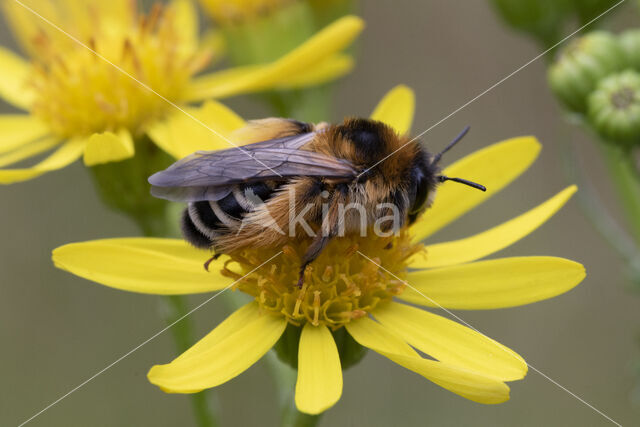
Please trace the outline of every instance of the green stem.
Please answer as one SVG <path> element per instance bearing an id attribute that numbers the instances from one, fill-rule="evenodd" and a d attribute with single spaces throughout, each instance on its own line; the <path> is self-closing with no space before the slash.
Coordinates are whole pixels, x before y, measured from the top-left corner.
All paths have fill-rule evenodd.
<path id="1" fill-rule="evenodd" d="M 161 297 L 165 310 L 165 321 L 167 325 L 172 325 L 170 329 L 176 346 L 177 354 L 181 354 L 191 347 L 195 342 L 194 326 L 192 320 L 188 315 L 189 307 L 184 295 L 170 295 Z M 220 424 L 213 415 L 218 412 L 213 407 L 218 405 L 217 395 L 212 390 L 204 390 L 197 393 L 191 393 L 189 397 L 198 427 L 216 427 Z M 175 229 L 178 223 L 170 214 L 172 210 L 167 206 L 161 219 L 151 216 L 146 222 L 144 216 L 135 218 L 143 231 L 144 235 L 150 237 L 167 237 L 175 234 Z"/>
<path id="2" fill-rule="evenodd" d="M 312 427 L 317 426 L 322 414 L 317 415 L 313 415 L 302 413 L 297 410 L 293 401 L 292 401 L 288 410 L 287 409 L 283 412 L 282 423 L 282 427 Z"/>
<path id="3" fill-rule="evenodd" d="M 313 415 L 302 413 L 296 408 L 294 394 L 297 371 L 281 361 L 279 359 L 274 350 L 272 350 L 265 355 L 264 360 L 268 367 L 274 381 L 279 403 L 281 408 L 281 427 L 313 427 L 317 425 L 322 415 Z"/>
<path id="4" fill-rule="evenodd" d="M 146 237 L 174 237 L 180 234 L 178 230 L 178 206 L 151 196 L 147 179 L 152 173 L 166 168 L 173 160 L 162 152 L 147 138 L 143 137 L 135 141 L 136 155 L 128 160 L 96 166 L 92 168 L 93 176 L 98 191 L 106 205 L 134 220 Z M 161 297 L 164 319 L 171 330 L 178 354 L 182 353 L 195 343 L 193 322 L 187 315 L 189 308 L 184 296 L 177 295 Z M 215 427 L 219 425 L 212 406 L 217 401 L 212 390 L 207 390 L 189 395 L 198 427 Z"/>
<path id="5" fill-rule="evenodd" d="M 165 322 L 169 325 L 174 325 L 170 328 L 177 351 L 180 355 L 194 344 L 193 321 L 186 315 L 189 311 L 188 305 L 184 296 L 179 295 L 163 296 L 162 299 Z M 203 427 L 214 427 L 219 425 L 214 415 L 217 411 L 213 410 L 213 406 L 217 406 L 217 400 L 215 394 L 207 390 L 189 395 L 191 404 L 198 426 Z"/>
<path id="6" fill-rule="evenodd" d="M 640 176 L 634 165 L 631 153 L 611 144 L 600 144 L 609 171 L 617 191 L 628 220 L 632 228 L 633 235 L 637 244 L 640 245 Z"/>
<path id="7" fill-rule="evenodd" d="M 629 273 L 634 281 L 640 280 L 640 250 L 628 234 L 614 219 L 600 198 L 586 174 L 580 170 L 577 154 L 572 148 L 570 142 L 561 137 L 562 147 L 562 158 L 565 171 L 569 181 L 578 185 L 577 201 L 585 216 L 592 224 L 594 228 L 602 237 L 626 262 L 629 267 Z"/>
<path id="8" fill-rule="evenodd" d="M 170 295 L 161 297 L 164 309 L 166 325 L 172 325 L 170 329 L 176 346 L 177 354 L 181 354 L 191 347 L 195 342 L 194 325 L 188 314 L 190 309 L 184 295 Z M 189 397 L 198 427 L 215 427 L 219 425 L 214 415 L 217 411 L 213 409 L 219 405 L 216 394 L 210 390 L 204 390 L 197 393 L 191 393 Z M 137 221 L 146 237 L 164 237 L 174 234 L 171 230 L 176 227 L 177 221 L 160 221 L 152 217 L 148 223 L 138 216 Z M 171 215 L 164 214 L 164 219 L 169 220 Z M 170 209 L 165 209 L 164 213 L 169 213 Z"/>

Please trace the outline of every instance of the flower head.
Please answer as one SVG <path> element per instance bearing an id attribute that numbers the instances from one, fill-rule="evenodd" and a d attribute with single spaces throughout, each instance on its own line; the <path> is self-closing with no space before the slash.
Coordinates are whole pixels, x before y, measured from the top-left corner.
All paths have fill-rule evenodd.
<path id="1" fill-rule="evenodd" d="M 218 36 L 198 37 L 197 15 L 190 0 L 173 0 L 165 6 L 156 4 L 147 15 L 137 11 L 134 3 L 126 0 L 79 2 L 73 0 L 20 2 L 6 0 L 2 4 L 15 34 L 30 57 L 30 63 L 1 47 L 0 97 L 29 113 L 0 116 L 0 168 L 54 149 L 52 155 L 29 169 L 0 169 L 0 183 L 8 183 L 29 179 L 51 170 L 63 167 L 83 156 L 87 166 L 125 159 L 134 155 L 134 141 L 145 133 L 153 136 L 153 130 L 163 119 L 174 114 L 185 114 L 186 103 L 275 88 L 289 89 L 322 83 L 344 74 L 352 67 L 352 59 L 340 53 L 362 30 L 361 19 L 351 16 L 340 19 L 288 54 L 271 63 L 247 66 L 199 75 L 223 49 Z M 222 138 L 209 129 L 211 139 Z M 177 153 L 158 143 L 172 155 Z M 206 129 L 206 119 L 199 124 Z"/>
<path id="2" fill-rule="evenodd" d="M 342 393 L 342 373 L 339 350 L 332 332 L 344 328 L 355 341 L 402 366 L 467 399 L 487 404 L 505 402 L 510 396 L 506 382 L 524 378 L 528 366 L 518 354 L 473 329 L 433 313 L 403 303 L 451 309 L 491 309 L 523 305 L 556 296 L 576 286 L 586 276 L 582 265 L 565 259 L 544 256 L 504 258 L 478 261 L 525 237 L 561 208 L 576 190 L 571 186 L 533 209 L 481 233 L 456 241 L 424 245 L 420 242 L 492 196 L 527 169 L 539 153 L 540 145 L 533 137 L 521 137 L 494 144 L 460 160 L 444 170 L 447 175 L 468 177 L 487 185 L 487 193 L 472 191 L 463 186 L 441 185 L 433 205 L 416 223 L 392 237 L 345 237 L 333 239 L 308 271 L 302 290 L 295 287 L 303 249 L 296 242 L 266 251 L 248 248 L 212 261 L 209 274 L 201 266 L 210 254 L 191 247 L 179 239 L 109 239 L 66 245 L 53 251 L 55 266 L 108 286 L 129 291 L 160 294 L 183 294 L 216 291 L 230 287 L 253 296 L 254 300 L 235 312 L 195 345 L 169 364 L 153 366 L 147 377 L 166 392 L 190 393 L 222 384 L 246 370 L 278 342 L 289 324 L 300 329 L 297 358 L 298 376 L 295 401 L 300 411 L 317 414 L 334 405 Z M 385 96 L 372 115 L 404 135 L 409 129 L 413 114 L 413 92 L 401 85 Z M 183 123 L 168 121 L 166 135 L 183 127 Z M 432 359 L 423 358 L 416 350 L 429 355 Z"/>
<path id="3" fill-rule="evenodd" d="M 596 31 L 571 41 L 559 54 L 556 60 L 548 69 L 548 76 L 550 87 L 559 99 L 572 111 L 582 113 L 587 109 L 587 98 L 597 85 L 599 80 L 611 73 L 624 70 L 627 66 L 627 59 L 617 37 L 607 32 L 601 31 Z"/>
<path id="4" fill-rule="evenodd" d="M 172 107 L 163 98 L 181 102 L 191 78 L 208 64 L 213 52 L 206 48 L 196 49 L 194 45 L 185 42 L 176 8 L 166 8 L 157 3 L 149 14 L 140 16 L 132 9 L 129 26 L 110 26 L 105 16 L 98 15 L 95 30 L 86 38 L 89 49 L 70 40 L 57 41 L 43 34 L 33 42 L 37 57 L 28 83 L 36 95 L 31 105 L 31 113 L 49 125 L 53 134 L 68 138 L 78 134 L 85 135 L 123 128 L 136 135 L 144 131 L 149 122 L 165 115 Z"/>
<path id="5" fill-rule="evenodd" d="M 588 98 L 588 116 L 592 125 L 605 140 L 629 146 L 637 144 L 640 139 L 640 73 L 634 70 L 627 70 L 621 73 L 613 74 L 601 80 L 596 88 Z"/>
<path id="6" fill-rule="evenodd" d="M 227 266 L 221 273 L 238 281 L 237 289 L 254 297 L 261 310 L 282 316 L 293 325 L 301 326 L 308 322 L 315 326 L 326 326 L 334 330 L 346 325 L 352 320 L 360 318 L 375 310 L 378 305 L 390 301 L 405 290 L 406 286 L 400 277 L 405 277 L 411 256 L 424 250 L 421 244 L 412 243 L 409 235 L 405 230 L 399 236 L 381 237 L 373 235 L 366 238 L 348 236 L 332 240 L 307 273 L 301 289 L 290 284 L 297 282 L 301 256 L 306 250 L 306 243 L 294 242 L 282 248 L 283 255 L 278 260 L 278 268 L 262 270 L 257 268 L 278 252 L 280 248 L 265 251 L 248 248 L 232 254 Z M 380 267 L 360 255 L 360 253 L 379 254 L 385 259 L 376 258 Z M 257 274 L 250 275 L 244 280 L 239 279 L 255 269 Z"/>

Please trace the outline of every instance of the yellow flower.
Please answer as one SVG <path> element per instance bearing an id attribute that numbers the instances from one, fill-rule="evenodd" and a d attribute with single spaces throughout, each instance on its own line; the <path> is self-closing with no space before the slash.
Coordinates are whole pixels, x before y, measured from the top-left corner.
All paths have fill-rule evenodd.
<path id="1" fill-rule="evenodd" d="M 117 289 L 150 294 L 184 294 L 218 291 L 231 286 L 256 298 L 235 312 L 195 345 L 169 364 L 153 366 L 147 377 L 166 392 L 191 393 L 222 384 L 246 370 L 275 345 L 289 324 L 301 328 L 298 352 L 298 376 L 295 401 L 300 411 L 316 415 L 335 404 L 342 393 L 342 373 L 339 351 L 331 332 L 344 327 L 355 341 L 402 366 L 467 399 L 486 404 L 505 402 L 509 397 L 509 387 L 504 383 L 525 377 L 528 365 L 518 354 L 474 330 L 446 318 L 403 303 L 451 309 L 493 309 L 523 305 L 553 297 L 574 288 L 585 276 L 583 265 L 565 259 L 543 256 L 500 258 L 478 262 L 528 235 L 559 210 L 576 190 L 573 185 L 525 213 L 481 233 L 460 240 L 423 246 L 420 242 L 491 197 L 526 170 L 536 158 L 541 147 L 534 137 L 520 137 L 491 145 L 460 160 L 444 170 L 447 176 L 464 176 L 487 186 L 486 194 L 456 185 L 441 185 L 433 206 L 412 226 L 393 237 L 347 237 L 332 240 L 307 273 L 302 290 L 296 287 L 301 249 L 296 243 L 270 250 L 247 249 L 230 256 L 224 255 L 210 265 L 210 274 L 201 267 L 210 254 L 191 247 L 182 240 L 138 238 L 100 240 L 64 245 L 53 252 L 54 265 L 77 275 Z M 397 86 L 380 103 L 371 116 L 387 123 L 403 134 L 410 130 L 415 100 L 410 88 Z M 423 358 L 416 349 L 434 359 Z M 170 130 L 176 123 L 166 124 Z"/>
<path id="2" fill-rule="evenodd" d="M 275 88 L 288 89 L 322 83 L 344 74 L 352 68 L 353 60 L 341 52 L 363 29 L 363 21 L 351 15 L 338 20 L 283 57 L 271 63 L 246 66 L 198 75 L 223 48 L 218 37 L 210 35 L 199 39 L 197 15 L 190 0 L 173 0 L 166 7 L 156 4 L 147 15 L 140 14 L 130 0 L 91 1 L 77 0 L 47 0 L 16 2 L 12 0 L 0 0 L 15 35 L 31 58 L 30 63 L 0 46 L 0 97 L 29 113 L 0 115 L 0 169 L 51 150 L 52 154 L 32 167 L 0 170 L 0 183 L 23 181 L 66 166 L 82 156 L 87 166 L 126 159 L 134 155 L 134 140 L 147 133 L 153 136 L 153 129 L 166 117 L 177 112 L 188 103 L 210 98 L 218 98 Z M 208 130 L 210 139 L 221 138 Z"/>

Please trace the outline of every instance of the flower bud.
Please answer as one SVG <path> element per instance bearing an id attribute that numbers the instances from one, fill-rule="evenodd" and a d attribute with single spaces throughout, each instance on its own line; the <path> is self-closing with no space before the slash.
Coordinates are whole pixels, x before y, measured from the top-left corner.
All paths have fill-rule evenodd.
<path id="1" fill-rule="evenodd" d="M 620 44 L 624 51 L 627 58 L 628 64 L 635 69 L 640 70 L 640 29 L 631 29 L 620 34 L 619 39 Z"/>
<path id="2" fill-rule="evenodd" d="M 609 76 L 601 81 L 594 92 L 588 98 L 588 118 L 591 125 L 603 139 L 620 145 L 631 146 L 640 142 L 640 73 L 634 70 L 628 70 Z"/>
<path id="3" fill-rule="evenodd" d="M 570 19 L 572 14 L 572 0 L 492 0 L 494 8 L 504 21 L 513 28 L 519 31 L 530 34 L 540 41 L 542 45 L 550 45 L 557 42 L 560 37 L 561 31 L 566 21 Z"/>
<path id="4" fill-rule="evenodd" d="M 608 32 L 599 31 L 588 34 L 571 42 L 560 54 L 556 61 L 550 66 L 548 74 L 549 83 L 552 90 L 556 95 L 570 110 L 578 112 L 585 112 L 587 107 L 587 98 L 597 85 L 599 80 L 612 73 L 623 70 L 627 67 L 626 56 L 617 38 Z"/>
<path id="5" fill-rule="evenodd" d="M 358 363 L 365 355 L 368 349 L 355 341 L 344 327 L 332 332 L 335 341 L 338 349 L 342 369 L 345 370 Z"/>
<path id="6" fill-rule="evenodd" d="M 587 24 L 595 18 L 616 5 L 620 0 L 576 0 L 572 2 L 578 19 L 578 23 L 581 25 Z M 609 17 L 606 15 L 611 15 L 613 14 L 601 15 L 600 18 Z"/>

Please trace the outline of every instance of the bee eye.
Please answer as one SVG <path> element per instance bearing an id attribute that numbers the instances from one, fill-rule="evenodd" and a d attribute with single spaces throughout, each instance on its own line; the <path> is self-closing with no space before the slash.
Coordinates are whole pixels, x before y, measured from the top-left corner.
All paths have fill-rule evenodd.
<path id="1" fill-rule="evenodd" d="M 410 170 L 409 191 L 408 189 L 409 201 L 409 219 L 411 222 L 416 219 L 419 214 L 424 210 L 429 200 L 431 193 L 435 190 L 437 183 L 437 176 L 439 172 L 438 166 L 431 161 L 426 152 L 420 151 L 416 157 Z"/>
<path id="2" fill-rule="evenodd" d="M 428 196 L 431 185 L 424 175 L 420 172 L 419 175 L 415 181 L 414 187 L 410 193 L 411 199 L 411 203 L 409 211 L 410 214 L 414 214 L 420 212 L 427 201 Z"/>

